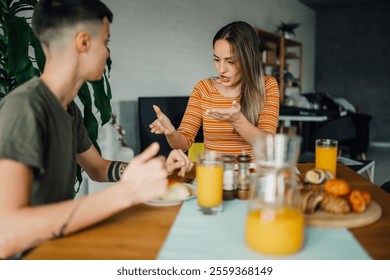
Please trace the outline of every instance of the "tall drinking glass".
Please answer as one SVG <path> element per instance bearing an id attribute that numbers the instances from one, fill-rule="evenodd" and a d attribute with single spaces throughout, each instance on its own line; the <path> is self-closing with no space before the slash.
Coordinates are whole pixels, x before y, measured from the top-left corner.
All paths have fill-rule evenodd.
<path id="1" fill-rule="evenodd" d="M 304 216 L 299 207 L 300 197 L 300 193 L 296 187 L 296 177 L 294 171 L 299 151 L 300 143 L 300 137 L 278 134 L 274 136 L 270 135 L 259 135 L 253 145 L 256 161 L 256 177 L 251 186 L 251 190 L 245 227 L 245 239 L 247 246 L 255 251 L 265 254 L 276 255 L 287 255 L 299 251 L 303 244 L 304 236 Z"/>
<path id="2" fill-rule="evenodd" d="M 211 215 L 216 214 L 222 212 L 223 206 L 223 163 L 221 154 L 214 152 L 210 151 L 206 151 L 197 154 L 196 176 L 197 186 L 197 198 L 199 209 L 203 214 Z"/>
<path id="3" fill-rule="evenodd" d="M 338 141 L 333 139 L 317 139 L 315 143 L 315 167 L 320 169 L 324 169 L 329 171 L 336 175 L 337 159 Z"/>

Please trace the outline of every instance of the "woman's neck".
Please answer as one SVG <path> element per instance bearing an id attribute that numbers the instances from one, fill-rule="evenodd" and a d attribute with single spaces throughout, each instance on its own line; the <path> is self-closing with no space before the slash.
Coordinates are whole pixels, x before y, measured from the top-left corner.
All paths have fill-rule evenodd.
<path id="1" fill-rule="evenodd" d="M 241 85 L 240 83 L 233 86 L 225 86 L 218 80 L 220 79 L 216 79 L 212 81 L 215 87 L 223 96 L 228 97 L 239 97 L 241 94 Z"/>

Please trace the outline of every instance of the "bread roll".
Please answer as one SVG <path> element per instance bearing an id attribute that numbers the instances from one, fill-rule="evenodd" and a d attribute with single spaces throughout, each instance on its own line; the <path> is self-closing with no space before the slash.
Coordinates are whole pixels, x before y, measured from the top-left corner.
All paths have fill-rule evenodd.
<path id="1" fill-rule="evenodd" d="M 168 185 L 168 190 L 165 194 L 165 195 L 160 198 L 160 200 L 184 200 L 190 196 L 191 195 L 189 189 L 182 183 L 178 181 L 170 181 Z"/>

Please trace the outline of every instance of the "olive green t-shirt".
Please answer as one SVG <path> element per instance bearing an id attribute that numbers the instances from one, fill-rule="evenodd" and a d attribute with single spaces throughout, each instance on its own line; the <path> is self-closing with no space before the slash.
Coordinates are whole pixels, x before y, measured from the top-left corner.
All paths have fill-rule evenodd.
<path id="1" fill-rule="evenodd" d="M 31 191 L 31 205 L 41 205 L 61 201 L 73 198 L 73 190 L 76 179 L 76 154 L 83 152 L 91 147 L 91 142 L 83 123 L 81 112 L 73 101 L 69 105 L 66 111 L 61 105 L 59 101 L 44 83 L 39 78 L 34 78 L 7 95 L 0 103 L 0 158 L 11 159 L 26 164 L 32 168 L 34 175 L 34 179 Z"/>

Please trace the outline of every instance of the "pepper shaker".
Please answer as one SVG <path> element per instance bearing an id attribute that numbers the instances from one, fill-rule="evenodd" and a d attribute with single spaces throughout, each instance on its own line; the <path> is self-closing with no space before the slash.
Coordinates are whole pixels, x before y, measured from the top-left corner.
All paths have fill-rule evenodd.
<path id="1" fill-rule="evenodd" d="M 239 170 L 238 171 L 238 182 L 237 195 L 238 199 L 240 199 L 245 200 L 249 198 L 250 175 L 249 169 L 250 157 L 250 156 L 245 153 L 243 150 L 242 154 L 237 157 Z"/>
<path id="2" fill-rule="evenodd" d="M 232 155 L 223 155 L 223 175 L 223 200 L 232 200 L 235 198 L 234 181 L 234 167 L 235 157 Z"/>

